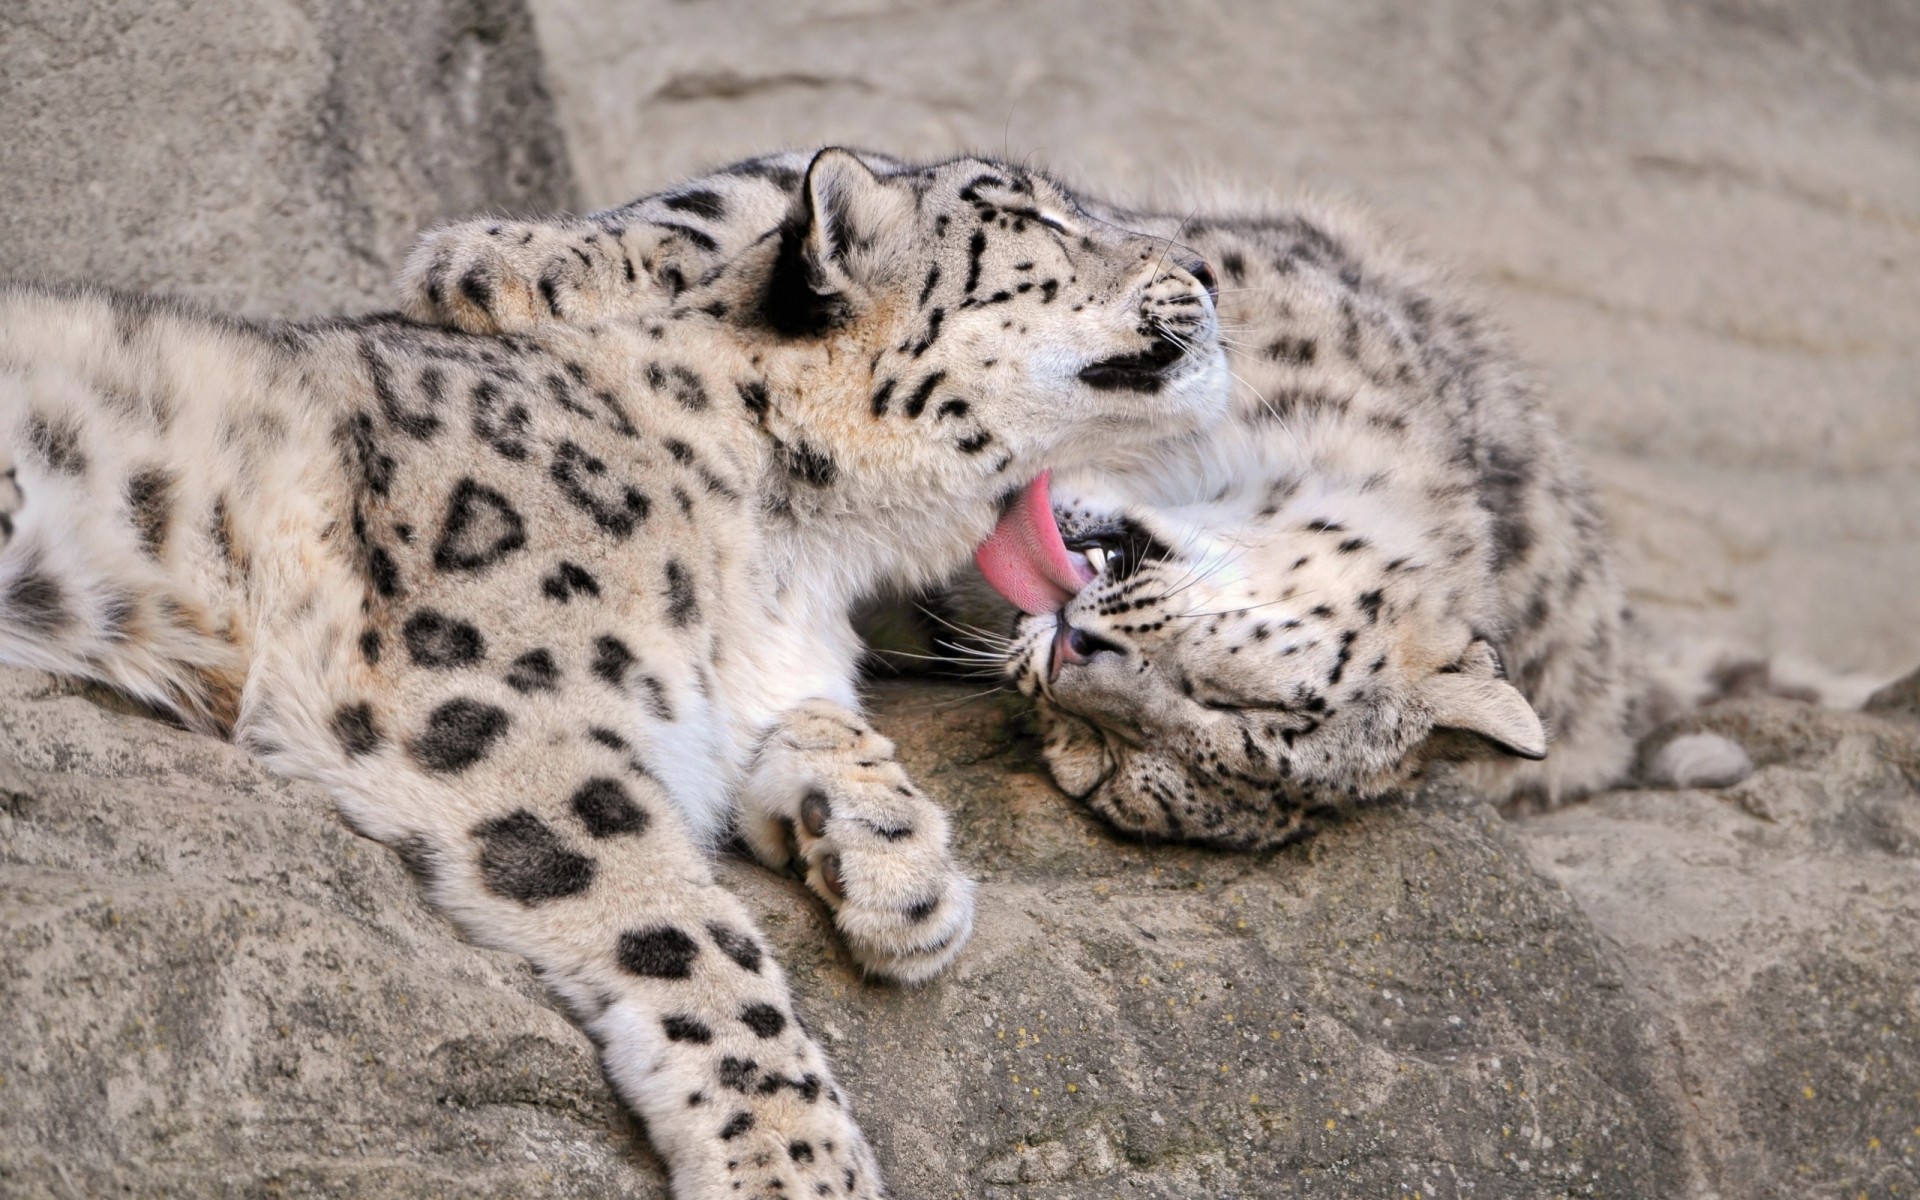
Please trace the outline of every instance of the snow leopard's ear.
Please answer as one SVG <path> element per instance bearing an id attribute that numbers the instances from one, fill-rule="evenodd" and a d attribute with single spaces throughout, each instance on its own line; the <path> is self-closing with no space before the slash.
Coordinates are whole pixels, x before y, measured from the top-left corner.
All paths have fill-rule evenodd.
<path id="1" fill-rule="evenodd" d="M 890 263 L 910 246 L 913 236 L 914 199 L 908 185 L 881 178 L 852 152 L 837 147 L 821 150 L 809 164 L 795 209 L 783 228 L 781 246 L 769 284 L 763 310 L 768 322 L 781 332 L 795 335 L 821 333 L 843 320 Z"/>
<path id="2" fill-rule="evenodd" d="M 1461 673 L 1434 674 L 1421 687 L 1421 695 L 1432 715 L 1435 734 L 1454 732 L 1474 735 L 1504 754 L 1537 761 L 1547 757 L 1547 738 L 1539 717 L 1519 691 L 1506 681 Z"/>

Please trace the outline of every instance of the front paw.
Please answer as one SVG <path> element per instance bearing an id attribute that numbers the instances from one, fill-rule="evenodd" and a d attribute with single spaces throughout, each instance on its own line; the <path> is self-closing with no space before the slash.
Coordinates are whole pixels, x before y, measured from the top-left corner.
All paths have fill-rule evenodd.
<path id="1" fill-rule="evenodd" d="M 833 908 L 835 922 L 854 957 L 870 972 L 906 983 L 919 983 L 942 971 L 958 954 L 971 934 L 975 885 L 951 858 L 947 815 L 912 787 L 896 764 L 887 763 L 868 778 L 845 778 L 807 792 L 800 801 L 795 836 L 809 886 Z"/>
<path id="2" fill-rule="evenodd" d="M 952 856 L 948 815 L 915 786 L 893 757 L 893 744 L 842 710 L 822 704 L 785 723 L 764 750 L 748 782 L 746 840 L 763 863 L 796 871 L 833 911 L 835 923 L 854 958 L 869 972 L 905 983 L 925 982 L 952 962 L 971 935 L 975 885 Z"/>

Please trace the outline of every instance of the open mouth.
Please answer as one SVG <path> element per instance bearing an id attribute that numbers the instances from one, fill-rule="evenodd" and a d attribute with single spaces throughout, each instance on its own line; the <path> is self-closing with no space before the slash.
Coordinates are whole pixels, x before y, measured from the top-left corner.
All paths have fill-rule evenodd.
<path id="1" fill-rule="evenodd" d="M 1049 493 L 1050 472 L 1043 472 L 1017 495 L 986 540 L 976 550 L 975 560 L 987 582 L 1003 597 L 1030 616 L 1059 611 L 1096 575 L 1085 556 L 1067 549 L 1055 519 Z"/>
<path id="2" fill-rule="evenodd" d="M 1157 392 L 1170 374 L 1187 356 L 1185 351 L 1170 339 L 1160 338 L 1146 350 L 1100 360 L 1082 369 L 1077 375 L 1081 382 L 1098 390 L 1123 390 L 1150 393 Z"/>

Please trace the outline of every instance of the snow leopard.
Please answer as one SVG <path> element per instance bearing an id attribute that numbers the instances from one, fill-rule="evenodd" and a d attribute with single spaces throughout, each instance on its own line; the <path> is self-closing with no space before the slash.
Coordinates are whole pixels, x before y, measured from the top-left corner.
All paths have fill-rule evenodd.
<path id="1" fill-rule="evenodd" d="M 921 599 L 954 633 L 920 627 L 881 658 L 931 647 L 960 663 L 982 658 L 1033 700 L 1054 781 L 1129 834 L 1253 849 L 1296 840 L 1353 803 L 1408 792 L 1440 772 L 1512 813 L 1548 808 L 1629 777 L 1639 737 L 1679 704 L 1679 689 L 1654 681 L 1615 570 L 1607 531 L 1580 465 L 1496 327 L 1447 280 L 1354 207 L 1304 201 L 1228 215 L 1201 207 L 1183 216 L 1119 208 L 1077 191 L 1084 217 L 1190 249 L 1220 269 L 1218 307 L 1229 357 L 1230 421 L 1204 432 L 1169 431 L 1160 442 L 1109 446 L 1095 463 L 1044 478 L 1015 501 L 978 554 L 978 570 Z M 484 331 L 590 319 L 628 304 L 626 272 L 579 228 L 542 224 L 520 230 L 532 252 L 502 269 L 516 306 L 484 313 L 429 285 L 431 264 L 417 261 L 402 285 L 404 302 L 420 317 Z M 1751 767 L 1738 745 L 1717 738 L 1683 744 L 1653 772 L 1676 784 L 1727 784 Z M 1013 605 L 1028 615 L 1009 638 Z"/>
<path id="2" fill-rule="evenodd" d="M 951 962 L 971 932 L 974 887 L 951 851 L 949 821 L 859 713 L 852 608 L 866 594 L 943 579 L 1044 474 L 1220 418 L 1225 396 L 1211 269 L 1192 252 L 1088 218 L 1060 184 L 1028 167 L 967 156 L 918 166 L 833 148 L 752 160 L 576 223 L 573 264 L 613 270 L 625 307 L 589 320 L 513 326 L 518 305 L 560 303 L 561 281 L 517 267 L 542 258 L 539 227 L 479 221 L 429 234 L 414 261 L 420 294 L 496 327 L 483 335 L 394 313 L 283 323 L 242 322 L 153 297 L 28 284 L 0 288 L 0 660 L 104 682 L 205 733 L 234 738 L 279 771 L 328 785 L 347 824 L 397 851 L 433 903 L 476 943 L 521 954 L 594 1045 L 609 1084 L 646 1130 L 679 1199 L 884 1195 L 875 1158 L 749 912 L 715 882 L 713 849 L 734 834 L 766 865 L 805 877 L 860 966 L 887 978 L 919 982 Z"/>
<path id="3" fill-rule="evenodd" d="M 1033 552 L 1007 555 L 986 544 L 978 559 L 983 578 L 1026 615 L 997 649 L 1016 688 L 1035 701 L 1049 771 L 1062 788 L 1121 830 L 1157 838 L 1261 849 L 1298 839 L 1355 803 L 1412 791 L 1444 767 L 1458 785 L 1514 814 L 1550 808 L 1632 776 L 1638 740 L 1681 702 L 1680 689 L 1655 679 L 1615 569 L 1607 530 L 1580 464 L 1495 327 L 1444 278 L 1354 208 L 1304 201 L 1239 216 L 1101 211 L 1104 220 L 1186 243 L 1221 269 L 1220 313 L 1235 389 L 1228 423 L 1061 475 L 1042 511 L 1020 516 Z M 1671 745 L 1653 772 L 1675 786 L 1725 786 L 1751 768 L 1739 745 L 1711 736 Z M 977 587 L 971 601 L 948 600 L 981 621 Z"/>

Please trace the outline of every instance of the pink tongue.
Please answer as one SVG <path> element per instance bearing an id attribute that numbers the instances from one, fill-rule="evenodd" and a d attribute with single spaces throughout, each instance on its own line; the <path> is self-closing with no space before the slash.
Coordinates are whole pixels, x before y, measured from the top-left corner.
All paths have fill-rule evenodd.
<path id="1" fill-rule="evenodd" d="M 1054 518 L 1048 491 L 1050 473 L 1043 473 L 1024 490 L 976 552 L 976 562 L 990 586 L 1030 616 L 1058 611 L 1094 576 L 1090 568 L 1068 552 Z"/>

